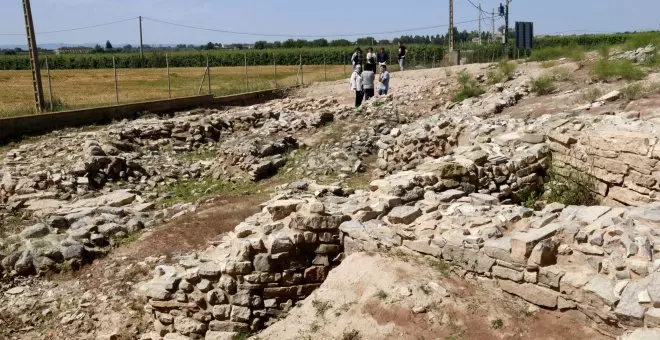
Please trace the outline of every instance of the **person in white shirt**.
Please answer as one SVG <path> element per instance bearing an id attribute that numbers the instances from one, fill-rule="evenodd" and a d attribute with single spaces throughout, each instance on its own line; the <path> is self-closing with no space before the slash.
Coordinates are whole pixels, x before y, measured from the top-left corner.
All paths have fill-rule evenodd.
<path id="1" fill-rule="evenodd" d="M 354 68 L 354 70 L 351 76 L 349 85 L 351 90 L 355 92 L 356 97 L 355 102 L 355 106 L 358 107 L 361 105 L 364 96 L 363 89 L 362 70 L 361 65 L 357 64 Z"/>
<path id="2" fill-rule="evenodd" d="M 369 47 L 367 51 L 368 51 L 366 57 L 365 71 L 371 71 L 376 72 L 376 64 L 377 56 L 375 52 L 374 54 L 373 48 Z"/>

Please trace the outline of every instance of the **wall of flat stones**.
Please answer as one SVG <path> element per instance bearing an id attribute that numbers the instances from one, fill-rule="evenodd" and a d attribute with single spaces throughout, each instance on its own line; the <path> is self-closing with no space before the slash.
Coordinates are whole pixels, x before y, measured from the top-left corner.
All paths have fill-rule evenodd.
<path id="1" fill-rule="evenodd" d="M 660 205 L 632 208 L 613 208 L 604 206 L 582 207 L 551 204 L 542 211 L 535 212 L 521 207 L 496 205 L 473 195 L 458 197 L 449 202 L 435 202 L 426 195 L 424 200 L 410 202 L 392 208 L 389 213 L 375 219 L 364 218 L 362 214 L 354 214 L 352 220 L 345 222 L 340 226 L 342 240 L 346 254 L 362 251 L 401 251 L 444 260 L 456 267 L 461 275 L 491 279 L 498 288 L 540 307 L 557 311 L 578 310 L 596 322 L 599 328 L 611 334 L 619 334 L 623 328 L 645 326 L 658 327 L 660 307 L 660 233 L 654 230 L 660 220 Z"/>
<path id="2" fill-rule="evenodd" d="M 343 252 L 339 237 L 339 225 L 348 218 L 344 214 L 326 214 L 323 204 L 298 199 L 292 200 L 275 200 L 261 212 L 237 226 L 234 233 L 206 252 L 180 258 L 179 263 L 173 266 L 161 266 L 157 268 L 155 278 L 141 286 L 140 291 L 149 301 L 147 307 L 154 317 L 154 333 L 142 337 L 157 339 L 163 336 L 184 336 L 194 339 L 214 339 L 221 336 L 261 329 L 280 317 L 298 301 L 305 298 L 324 281 L 330 269 L 338 264 Z"/>
<path id="3" fill-rule="evenodd" d="M 577 132 L 573 131 L 565 133 L 552 132 L 548 134 L 548 144 L 553 154 L 553 165 L 559 174 L 578 179 L 588 184 L 605 205 L 620 206 L 624 205 L 637 206 L 647 203 L 657 201 L 660 190 L 660 165 L 658 161 L 660 157 L 660 148 L 657 144 L 657 136 L 640 132 L 622 132 L 600 133 L 592 131 L 586 132 Z"/>

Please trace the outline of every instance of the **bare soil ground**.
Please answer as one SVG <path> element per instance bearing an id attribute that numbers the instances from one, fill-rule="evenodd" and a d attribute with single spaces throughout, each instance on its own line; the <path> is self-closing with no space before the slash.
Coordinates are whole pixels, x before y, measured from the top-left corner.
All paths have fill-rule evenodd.
<path id="1" fill-rule="evenodd" d="M 292 309 L 289 316 L 257 335 L 253 339 L 415 339 L 592 339 L 608 339 L 602 335 L 585 326 L 575 315 L 541 310 L 531 311 L 528 304 L 513 298 L 489 285 L 487 281 L 465 280 L 455 274 L 438 271 L 438 264 L 419 258 L 413 258 L 406 255 L 398 256 L 359 253 L 349 256 L 340 267 L 334 269 L 322 286 L 298 306 Z"/>

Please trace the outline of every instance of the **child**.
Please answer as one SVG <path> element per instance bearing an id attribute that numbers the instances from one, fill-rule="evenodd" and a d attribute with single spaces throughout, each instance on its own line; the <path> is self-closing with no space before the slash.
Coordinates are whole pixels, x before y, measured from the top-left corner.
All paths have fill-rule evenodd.
<path id="1" fill-rule="evenodd" d="M 389 88 L 390 74 L 387 70 L 387 65 L 382 64 L 381 67 L 381 73 L 379 79 L 379 80 L 381 84 L 379 88 L 379 95 L 387 95 Z"/>
<path id="2" fill-rule="evenodd" d="M 362 77 L 361 75 L 362 71 L 361 69 L 361 65 L 357 64 L 354 68 L 354 70 L 350 79 L 350 90 L 355 91 L 356 97 L 355 104 L 356 108 L 360 106 L 362 102 L 364 96 L 363 91 Z"/>
<path id="3" fill-rule="evenodd" d="M 375 71 L 370 68 L 365 70 L 362 74 L 362 78 L 364 95 L 364 100 L 368 100 L 374 96 L 374 91 Z M 375 64 L 374 67 L 375 69 Z"/>

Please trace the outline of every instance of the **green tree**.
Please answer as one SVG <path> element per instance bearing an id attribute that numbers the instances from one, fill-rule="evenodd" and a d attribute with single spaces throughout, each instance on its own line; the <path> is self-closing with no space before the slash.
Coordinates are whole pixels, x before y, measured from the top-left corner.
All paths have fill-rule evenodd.
<path id="1" fill-rule="evenodd" d="M 108 40 L 107 39 L 105 46 L 106 49 L 109 50 L 113 49 L 113 47 L 110 41 Z"/>

